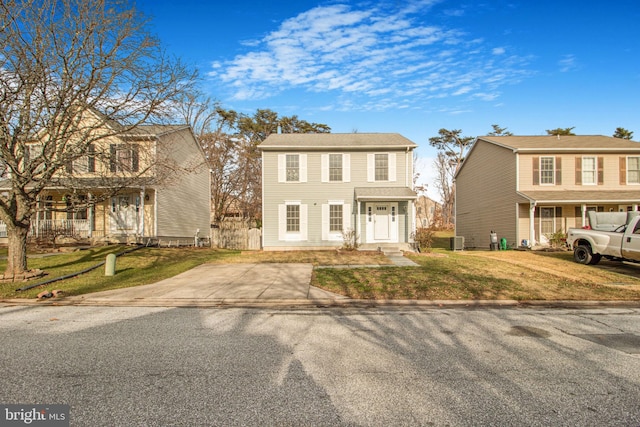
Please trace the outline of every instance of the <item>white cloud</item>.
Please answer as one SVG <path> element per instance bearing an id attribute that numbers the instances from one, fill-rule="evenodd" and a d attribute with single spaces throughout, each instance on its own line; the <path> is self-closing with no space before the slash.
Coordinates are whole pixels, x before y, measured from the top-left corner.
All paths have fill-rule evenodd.
<path id="1" fill-rule="evenodd" d="M 568 72 L 574 70 L 578 67 L 577 61 L 574 55 L 565 55 L 562 59 L 558 61 L 558 63 L 561 72 Z"/>
<path id="2" fill-rule="evenodd" d="M 273 96 L 286 90 L 297 89 L 313 92 L 335 92 L 343 104 L 355 109 L 366 110 L 377 104 L 377 109 L 401 105 L 406 108 L 422 105 L 430 99 L 465 95 L 472 99 L 491 100 L 497 86 L 511 82 L 527 74 L 525 59 L 505 56 L 506 48 L 487 46 L 482 39 L 470 37 L 459 29 L 443 28 L 433 22 L 425 22 L 432 18 L 426 13 L 437 0 L 409 0 L 403 3 L 403 9 L 394 9 L 387 2 L 363 9 L 347 4 L 336 4 L 316 7 L 282 22 L 279 27 L 251 46 L 245 45 L 247 52 L 229 60 L 215 62 L 209 75 L 221 82 L 223 87 L 233 91 L 232 97 L 239 100 Z M 388 102 L 402 97 L 407 97 L 400 102 Z"/>

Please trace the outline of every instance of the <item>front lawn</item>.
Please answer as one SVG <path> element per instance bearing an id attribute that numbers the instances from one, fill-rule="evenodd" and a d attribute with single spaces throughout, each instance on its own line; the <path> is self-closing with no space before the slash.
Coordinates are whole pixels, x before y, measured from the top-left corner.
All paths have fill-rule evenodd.
<path id="1" fill-rule="evenodd" d="M 153 283 L 178 274 L 203 263 L 239 263 L 292 262 L 311 263 L 315 266 L 341 267 L 313 269 L 312 285 L 353 298 L 382 299 L 470 300 L 477 299 L 552 300 L 629 300 L 640 301 L 640 266 L 632 266 L 603 261 L 597 266 L 585 266 L 573 262 L 570 252 L 549 253 L 525 251 L 452 251 L 441 248 L 449 243 L 446 236 L 439 236 L 438 246 L 431 253 L 407 255 L 420 267 L 395 267 L 381 253 L 350 251 L 304 251 L 288 252 L 236 251 L 201 248 L 144 248 L 118 257 L 116 276 L 104 276 L 104 266 L 83 275 L 18 293 L 17 288 L 82 270 L 103 261 L 108 253 L 120 253 L 130 247 L 123 246 L 108 246 L 29 259 L 29 268 L 46 270 L 48 276 L 27 282 L 0 283 L 0 298 L 33 298 L 43 290 L 61 289 L 67 295 L 78 295 L 93 292 Z M 0 260 L 0 271 L 6 267 L 6 260 Z"/>

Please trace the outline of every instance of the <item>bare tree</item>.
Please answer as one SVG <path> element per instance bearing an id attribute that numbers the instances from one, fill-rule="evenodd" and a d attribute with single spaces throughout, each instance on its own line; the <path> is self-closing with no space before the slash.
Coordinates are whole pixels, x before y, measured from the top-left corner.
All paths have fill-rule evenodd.
<path id="1" fill-rule="evenodd" d="M 455 187 L 454 178 L 464 159 L 467 151 L 473 141 L 473 137 L 465 137 L 461 136 L 462 130 L 455 130 L 439 129 L 439 136 L 430 138 L 429 140 L 430 144 L 439 150 L 435 163 L 438 174 L 436 185 L 440 193 L 442 201 L 442 215 L 445 226 L 453 224 L 455 215 L 454 209 L 455 203 Z"/>
<path id="2" fill-rule="evenodd" d="M 138 127 L 143 123 L 161 122 L 166 119 L 167 107 L 184 88 L 193 82 L 194 75 L 177 60 L 166 57 L 157 39 L 146 30 L 147 19 L 123 0 L 6 0 L 0 4 L 0 133 L 0 152 L 4 170 L 0 200 L 0 218 L 7 226 L 9 253 L 5 276 L 21 275 L 27 269 L 26 242 L 31 220 L 36 209 L 38 199 L 45 188 L 55 185 L 76 194 L 86 185 L 96 186 L 95 180 L 73 179 L 74 175 L 69 173 L 70 165 L 84 160 L 110 166 L 102 169 L 116 174 L 118 179 L 106 179 L 103 183 L 112 193 L 144 176 L 151 164 L 135 169 L 116 165 L 123 159 L 131 165 L 136 154 L 131 150 L 125 155 L 106 148 L 114 138 L 123 141 L 144 137 L 145 132 Z M 144 164 L 143 160 L 135 157 L 138 166 Z"/>

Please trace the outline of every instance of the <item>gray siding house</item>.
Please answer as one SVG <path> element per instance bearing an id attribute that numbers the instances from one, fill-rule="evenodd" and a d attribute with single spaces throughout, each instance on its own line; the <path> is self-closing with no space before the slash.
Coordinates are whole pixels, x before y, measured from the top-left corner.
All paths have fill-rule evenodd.
<path id="1" fill-rule="evenodd" d="M 366 133 L 336 134 L 324 133 L 320 134 L 272 134 L 258 146 L 262 152 L 263 250 L 324 249 L 340 247 L 344 244 L 344 232 L 354 232 L 362 248 L 374 248 L 392 245 L 404 249 L 409 249 L 415 225 L 414 201 L 417 197 L 413 189 L 413 151 L 418 145 L 398 134 Z"/>

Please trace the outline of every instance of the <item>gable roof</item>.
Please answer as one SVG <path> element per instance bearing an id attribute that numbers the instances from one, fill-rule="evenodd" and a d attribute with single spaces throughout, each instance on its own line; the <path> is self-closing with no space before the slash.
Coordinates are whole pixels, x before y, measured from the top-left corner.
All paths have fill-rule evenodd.
<path id="1" fill-rule="evenodd" d="M 640 143 L 629 140 L 599 135 L 576 135 L 568 136 L 546 135 L 544 136 L 483 136 L 476 138 L 474 145 L 481 140 L 500 146 L 511 149 L 515 152 L 555 152 L 596 151 L 601 152 L 640 151 Z"/>
<path id="2" fill-rule="evenodd" d="M 291 149 L 323 150 L 332 149 L 386 149 L 393 148 L 406 149 L 418 147 L 415 143 L 403 136 L 397 133 L 335 133 L 293 134 L 290 133 L 286 134 L 270 134 L 258 147 L 264 151 L 273 151 Z"/>

